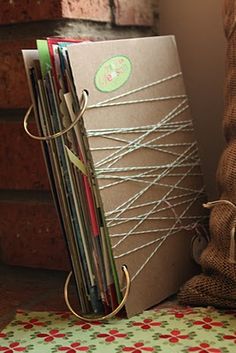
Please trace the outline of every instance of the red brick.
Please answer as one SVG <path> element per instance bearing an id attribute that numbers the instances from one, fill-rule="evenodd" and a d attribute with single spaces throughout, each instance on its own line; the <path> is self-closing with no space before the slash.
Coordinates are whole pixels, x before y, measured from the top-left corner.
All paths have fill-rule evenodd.
<path id="1" fill-rule="evenodd" d="M 37 0 L 32 1 L 24 0 L 10 0 L 1 2 L 0 23 L 3 24 L 45 20 L 52 19 L 70 18 L 77 19 L 84 19 L 100 21 L 110 21 L 111 17 L 111 10 L 109 4 L 109 0 L 93 0 L 89 1 L 85 0 Z"/>
<path id="2" fill-rule="evenodd" d="M 30 100 L 25 71 L 23 61 L 21 50 L 35 48 L 35 40 L 20 40 L 16 41 L 1 41 L 0 62 L 0 88 L 1 86 L 0 95 L 0 108 L 22 108 L 30 106 Z"/>
<path id="3" fill-rule="evenodd" d="M 50 188 L 44 160 L 40 142 L 32 139 L 28 137 L 23 128 L 23 117 L 19 117 L 20 122 L 0 122 L 0 159 L 1 163 L 0 174 L 0 189 L 23 189 L 27 190 L 31 189 L 44 190 L 49 190 Z"/>
<path id="4" fill-rule="evenodd" d="M 153 22 L 153 11 L 152 0 L 114 0 L 115 7 L 114 11 L 115 19 L 115 23 L 118 25 L 133 25 L 152 26 Z"/>
<path id="5" fill-rule="evenodd" d="M 55 207 L 52 203 L 40 203 L 31 201 L 25 202 L 2 202 L 0 204 L 1 221 L 0 238 L 1 260 L 6 264 L 49 269 L 69 269 L 69 265 L 68 256 L 64 240 L 61 231 Z"/>
<path id="6" fill-rule="evenodd" d="M 19 22 L 25 22 L 39 20 L 49 19 L 60 18 L 62 11 L 61 1 L 53 0 L 30 1 L 26 0 L 17 1 L 15 0 L 11 0 L 7 1 L 2 1 L 1 5 L 0 22 L 2 24 L 14 23 Z"/>
<path id="7" fill-rule="evenodd" d="M 101 21 L 106 22 L 110 22 L 111 20 L 111 14 L 110 1 L 108 0 L 89 0 L 91 1 L 84 0 L 80 1 L 76 0 L 64 0 L 63 2 L 62 0 L 62 5 L 63 17 L 65 18 L 69 18 L 76 19 L 74 18 L 83 19 Z"/>

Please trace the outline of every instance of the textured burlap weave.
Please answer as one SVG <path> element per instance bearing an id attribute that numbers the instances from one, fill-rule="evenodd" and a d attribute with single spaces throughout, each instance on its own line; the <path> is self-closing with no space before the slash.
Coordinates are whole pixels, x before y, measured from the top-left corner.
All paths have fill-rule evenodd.
<path id="1" fill-rule="evenodd" d="M 220 200 L 211 205 L 212 209 L 210 217 L 210 231 L 211 239 L 207 247 L 203 252 L 201 256 L 201 264 L 203 273 L 194 277 L 184 285 L 179 294 L 179 300 L 181 304 L 223 307 L 228 308 L 236 308 L 236 274 L 235 241 L 236 211 L 236 106 L 236 0 L 225 0 L 225 10 L 224 17 L 225 31 L 228 43 L 226 64 L 225 101 L 223 127 L 227 145 L 222 155 L 218 166 L 217 175 L 217 183 L 220 194 Z"/>

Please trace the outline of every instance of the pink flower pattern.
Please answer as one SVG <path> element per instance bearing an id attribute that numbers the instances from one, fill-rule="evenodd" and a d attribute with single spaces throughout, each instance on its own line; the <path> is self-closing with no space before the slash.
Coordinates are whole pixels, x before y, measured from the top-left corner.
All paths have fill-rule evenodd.
<path id="1" fill-rule="evenodd" d="M 145 319 L 141 322 L 135 322 L 134 321 L 133 326 L 138 326 L 144 330 L 147 330 L 153 328 L 151 327 L 161 326 L 161 322 L 157 322 L 152 320 L 153 319 Z"/>
<path id="2" fill-rule="evenodd" d="M 21 352 L 22 352 L 26 350 L 26 347 L 22 347 L 19 342 L 13 342 L 8 346 L 0 346 L 0 352 L 8 353 Z"/>
<path id="3" fill-rule="evenodd" d="M 213 321 L 213 319 L 209 317 L 206 317 L 201 320 L 196 321 L 192 324 L 197 325 L 199 325 L 203 327 L 205 329 L 209 330 L 213 328 L 214 327 L 221 327 L 225 325 L 222 322 L 218 321 Z"/>
<path id="4" fill-rule="evenodd" d="M 127 334 L 119 333 L 120 332 L 114 329 L 111 330 L 107 333 L 101 333 L 96 336 L 100 338 L 105 338 L 105 341 L 108 342 L 112 342 L 116 340 L 118 338 L 122 338 L 127 337 Z"/>
<path id="5" fill-rule="evenodd" d="M 48 332 L 50 333 L 41 333 L 37 334 L 37 337 L 42 338 L 44 338 L 45 343 L 46 342 L 50 342 L 54 340 L 56 338 L 63 338 L 67 335 L 60 333 L 57 329 L 53 329 Z"/>
<path id="6" fill-rule="evenodd" d="M 139 353 L 148 352 L 153 352 L 154 350 L 154 348 L 149 346 L 145 346 L 144 343 L 140 342 L 135 343 L 133 346 L 128 346 L 123 348 L 122 351 L 125 352 Z"/>
<path id="7" fill-rule="evenodd" d="M 29 321 L 19 321 L 19 323 L 18 324 L 23 326 L 25 330 L 26 329 L 31 329 L 35 326 L 45 326 L 45 323 L 41 322 L 36 318 L 32 318 L 34 319 L 30 319 Z"/>
<path id="8" fill-rule="evenodd" d="M 163 334 L 159 336 L 160 338 L 165 339 L 169 339 L 167 340 L 171 343 L 177 343 L 181 340 L 184 339 L 188 339 L 189 337 L 189 335 L 182 335 L 180 331 L 178 330 L 173 330 L 169 333 L 171 334 Z"/>
<path id="9" fill-rule="evenodd" d="M 208 343 L 202 343 L 198 346 L 188 348 L 188 352 L 192 352 L 205 353 L 220 353 L 222 352 L 221 349 L 211 347 Z"/>
<path id="10" fill-rule="evenodd" d="M 183 309 L 177 308 L 172 308 L 168 310 L 169 315 L 170 314 L 172 314 L 177 318 L 181 319 L 183 318 L 187 315 L 193 314 L 194 312 L 194 310 L 192 308 L 188 307 L 184 309 L 182 308 Z"/>
<path id="11" fill-rule="evenodd" d="M 236 325 L 235 310 L 219 311 L 213 308 L 192 308 L 171 307 L 164 309 L 152 310 L 131 319 L 120 318 L 106 322 L 97 321 L 92 323 L 85 322 L 74 318 L 67 312 L 47 313 L 33 314 L 21 311 L 17 315 L 16 319 L 0 334 L 0 353 L 15 353 L 19 352 L 26 353 L 36 352 L 71 353 L 95 353 L 107 351 L 114 353 L 169 353 L 169 351 L 179 353 L 227 353 L 236 350 L 236 332 L 234 328 Z"/>

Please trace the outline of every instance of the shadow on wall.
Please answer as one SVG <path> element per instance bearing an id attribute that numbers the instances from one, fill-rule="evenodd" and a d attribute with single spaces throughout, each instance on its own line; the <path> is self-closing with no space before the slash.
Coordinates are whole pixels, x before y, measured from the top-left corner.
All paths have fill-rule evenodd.
<path id="1" fill-rule="evenodd" d="M 225 49 L 226 43 L 224 35 L 222 11 L 223 9 L 223 0 L 212 0 L 198 1 L 180 0 L 176 1 L 170 0 L 160 0 L 160 34 L 175 34 L 180 56 L 187 92 L 190 98 L 197 138 L 199 142 L 200 153 L 208 197 L 210 200 L 217 199 L 217 194 L 215 176 L 218 161 L 224 145 L 222 129 L 224 73 L 225 65 Z"/>

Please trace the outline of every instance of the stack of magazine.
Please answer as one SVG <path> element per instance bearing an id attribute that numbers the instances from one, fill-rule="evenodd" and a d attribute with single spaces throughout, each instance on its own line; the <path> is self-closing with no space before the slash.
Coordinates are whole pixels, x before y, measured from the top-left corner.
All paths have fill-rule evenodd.
<path id="1" fill-rule="evenodd" d="M 29 113 L 25 120 L 25 128 L 30 136 L 41 141 L 54 200 L 67 244 L 78 295 L 78 312 L 85 316 L 103 316 L 112 312 L 118 307 L 127 288 L 121 265 L 126 265 L 130 278 L 131 288 L 124 308 L 128 317 L 158 303 L 177 291 L 181 284 L 197 270 L 192 254 L 192 246 L 195 238 L 204 237 L 204 224 L 207 219 L 201 206 L 205 196 L 198 153 L 174 37 L 168 36 L 96 42 L 57 38 L 37 41 L 37 50 L 23 50 L 23 56 L 38 130 L 37 134 L 30 132 L 27 123 Z"/>

